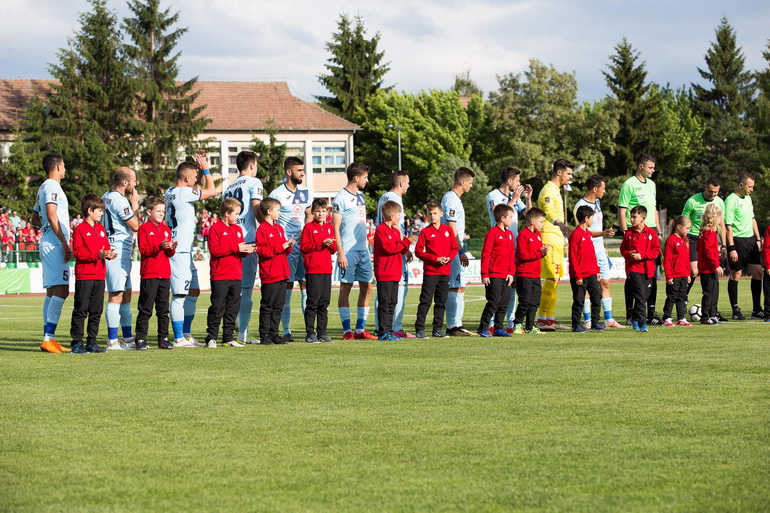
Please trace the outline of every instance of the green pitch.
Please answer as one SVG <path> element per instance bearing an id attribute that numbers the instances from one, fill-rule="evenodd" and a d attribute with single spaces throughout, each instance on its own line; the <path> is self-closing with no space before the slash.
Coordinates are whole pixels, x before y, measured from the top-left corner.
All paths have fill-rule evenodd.
<path id="1" fill-rule="evenodd" d="M 502 339 L 462 338 L 279 346 L 112 353 L 101 355 L 45 354 L 38 352 L 42 298 L 0 297 L 0 511 L 588 511 L 769 511 L 770 502 L 770 323 L 734 322 L 713 327 L 653 328 L 646 335 L 623 330 L 583 335 L 558 333 Z M 475 329 L 483 304 L 481 287 L 467 291 L 466 326 Z M 200 299 L 193 333 L 202 338 L 208 295 Z M 58 339 L 67 346 L 72 297 L 68 298 Z M 560 286 L 558 312 L 566 324 L 569 308 L 568 286 Z M 413 324 L 418 291 L 411 289 L 406 326 Z M 340 340 L 339 320 L 334 307 L 330 313 L 330 336 Z M 613 285 L 617 316 L 623 318 L 622 285 Z M 302 317 L 293 315 L 294 333 L 302 334 Z M 748 307 L 748 280 L 740 288 Z"/>

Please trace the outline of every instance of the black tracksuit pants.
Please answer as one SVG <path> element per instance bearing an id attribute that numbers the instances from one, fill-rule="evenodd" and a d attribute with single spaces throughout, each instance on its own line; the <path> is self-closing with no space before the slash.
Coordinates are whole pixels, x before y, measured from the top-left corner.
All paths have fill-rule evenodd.
<path id="1" fill-rule="evenodd" d="M 86 345 L 96 343 L 99 329 L 100 320 L 103 309 L 104 300 L 105 280 L 77 280 L 75 287 L 74 309 L 72 314 L 70 334 L 72 339 L 72 344 L 82 343 L 83 339 L 85 320 L 88 316 L 87 335 Z"/>
<path id="2" fill-rule="evenodd" d="M 287 279 L 270 283 L 262 283 L 260 288 L 261 292 L 261 296 L 259 314 L 259 328 L 260 338 L 263 343 L 266 341 L 275 342 L 278 338 L 278 329 L 285 300 L 286 294 L 286 287 Z"/>
<path id="3" fill-rule="evenodd" d="M 432 302 L 434 304 L 432 328 L 434 332 L 442 329 L 445 312 L 445 307 L 448 295 L 448 287 L 449 275 L 424 275 L 420 296 L 415 325 L 415 331 L 424 331 L 427 314 Z"/>
<path id="4" fill-rule="evenodd" d="M 650 295 L 651 288 L 655 278 L 648 278 L 642 273 L 631 272 L 625 283 L 630 287 L 631 298 L 633 304 L 633 308 L 631 312 L 633 320 L 637 322 L 639 326 L 647 325 L 647 317 L 646 304 Z"/>
<path id="5" fill-rule="evenodd" d="M 378 305 L 377 309 L 379 328 L 378 334 L 382 335 L 391 332 L 393 327 L 393 316 L 398 298 L 398 281 L 377 281 L 377 297 Z"/>
<path id="6" fill-rule="evenodd" d="M 702 303 L 701 302 L 702 319 L 706 319 L 717 316 L 717 308 L 719 296 L 719 288 L 718 275 L 715 273 L 700 273 L 701 286 L 703 290 Z"/>
<path id="7" fill-rule="evenodd" d="M 541 282 L 540 278 L 523 277 L 516 276 L 516 286 L 518 298 L 518 303 L 515 315 L 515 324 L 521 324 L 525 321 L 525 329 L 528 331 L 533 328 L 535 316 L 539 307 L 541 296 Z"/>
<path id="8" fill-rule="evenodd" d="M 486 304 L 483 310 L 478 330 L 485 331 L 489 329 L 491 320 L 494 319 L 494 325 L 496 329 L 505 329 L 506 322 L 504 318 L 510 298 L 511 292 L 511 288 L 508 284 L 505 278 L 490 278 L 490 284 L 485 286 L 485 290 Z"/>
<path id="9" fill-rule="evenodd" d="M 664 306 L 663 317 L 665 319 L 671 318 L 674 305 L 676 305 L 677 315 L 677 320 L 681 320 L 685 319 L 686 304 L 689 288 L 690 290 L 689 282 L 687 277 L 679 277 L 673 279 L 673 284 L 666 284 L 666 298 Z"/>
<path id="10" fill-rule="evenodd" d="M 573 329 L 582 325 L 582 315 L 585 299 L 586 292 L 588 292 L 591 308 L 591 313 L 592 325 L 599 322 L 601 305 L 601 289 L 596 275 L 591 275 L 582 279 L 582 285 L 578 285 L 575 278 L 570 277 L 570 282 L 573 294 L 573 300 L 571 316 L 572 324 Z"/>
<path id="11" fill-rule="evenodd" d="M 304 315 L 307 337 L 316 334 L 321 337 L 326 334 L 328 319 L 328 307 L 330 303 L 331 289 L 331 274 L 314 274 L 306 274 L 306 291 L 307 295 Z"/>
<path id="12" fill-rule="evenodd" d="M 240 308 L 242 280 L 213 280 L 211 283 L 211 305 L 208 310 L 207 323 L 207 330 L 206 341 L 217 340 L 219 333 L 219 325 L 222 321 L 222 344 L 234 341 L 233 334 L 236 324 L 236 319 Z"/>
<path id="13" fill-rule="evenodd" d="M 148 332 L 150 318 L 151 318 L 154 306 L 157 318 L 158 332 L 158 343 L 168 339 L 170 279 L 155 278 L 143 279 L 140 282 L 140 291 L 138 303 L 138 313 L 136 321 L 136 340 L 146 340 Z"/>

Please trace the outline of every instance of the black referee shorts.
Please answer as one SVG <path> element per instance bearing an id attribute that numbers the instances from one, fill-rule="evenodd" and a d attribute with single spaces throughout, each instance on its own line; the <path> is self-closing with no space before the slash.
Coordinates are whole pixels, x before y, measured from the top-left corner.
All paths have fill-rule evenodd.
<path id="1" fill-rule="evenodd" d="M 736 262 L 729 261 L 730 271 L 742 271 L 747 264 L 761 265 L 761 256 L 755 236 L 749 237 L 733 237 L 734 247 L 738 254 L 738 258 Z"/>

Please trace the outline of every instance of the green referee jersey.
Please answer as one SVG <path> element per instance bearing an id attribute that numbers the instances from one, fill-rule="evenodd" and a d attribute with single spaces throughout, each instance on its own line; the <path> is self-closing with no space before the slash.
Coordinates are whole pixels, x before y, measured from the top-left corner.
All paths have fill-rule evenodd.
<path id="1" fill-rule="evenodd" d="M 716 195 L 712 201 L 705 200 L 702 193 L 698 193 L 688 199 L 683 208 L 682 215 L 690 219 L 691 221 L 691 227 L 689 231 L 689 235 L 698 236 L 700 233 L 700 228 L 703 214 L 707 205 L 712 203 L 719 207 L 723 214 L 725 213 L 725 202 Z"/>
<path id="2" fill-rule="evenodd" d="M 742 198 L 735 193 L 731 193 L 725 201 L 725 226 L 732 226 L 732 231 L 733 237 L 750 237 L 754 236 L 753 224 L 754 214 L 752 201 L 749 195 Z"/>
<path id="3" fill-rule="evenodd" d="M 618 202 L 618 206 L 627 209 L 625 213 L 627 226 L 631 227 L 630 214 L 630 210 L 637 205 L 643 205 L 647 210 L 647 215 L 645 223 L 648 227 L 655 228 L 657 227 L 654 213 L 656 208 L 656 187 L 654 182 L 649 178 L 642 182 L 635 174 L 624 182 L 621 187 Z"/>

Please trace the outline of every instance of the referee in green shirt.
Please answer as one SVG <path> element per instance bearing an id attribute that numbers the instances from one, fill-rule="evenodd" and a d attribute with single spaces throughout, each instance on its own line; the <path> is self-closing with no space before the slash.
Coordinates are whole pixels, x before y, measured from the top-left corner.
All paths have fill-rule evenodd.
<path id="1" fill-rule="evenodd" d="M 660 237 L 659 224 L 659 215 L 656 204 L 656 187 L 651 178 L 655 170 L 656 158 L 648 153 L 642 153 L 637 157 L 635 174 L 623 183 L 620 190 L 618 202 L 618 219 L 620 228 L 623 234 L 630 225 L 630 211 L 634 206 L 641 205 L 645 207 L 648 213 L 645 224 L 656 231 Z M 647 317 L 652 325 L 661 324 L 661 320 L 655 309 L 657 293 L 657 276 L 652 282 L 650 293 L 647 303 Z M 626 280 L 625 293 L 627 320 L 629 324 L 634 301 L 630 281 Z M 655 263 L 660 266 L 660 256 Z"/>
<path id="2" fill-rule="evenodd" d="M 739 178 L 738 185 L 736 191 L 728 196 L 725 202 L 725 217 L 727 248 L 729 259 L 730 275 L 728 283 L 728 294 L 733 313 L 733 319 L 740 320 L 745 320 L 738 305 L 738 285 L 744 267 L 748 267 L 751 277 L 751 287 L 753 307 L 751 317 L 764 320 L 764 313 L 761 303 L 762 282 L 763 274 L 761 262 L 761 244 L 759 231 L 754 215 L 753 206 L 750 196 L 755 185 L 754 177 L 748 173 L 742 173 Z"/>

